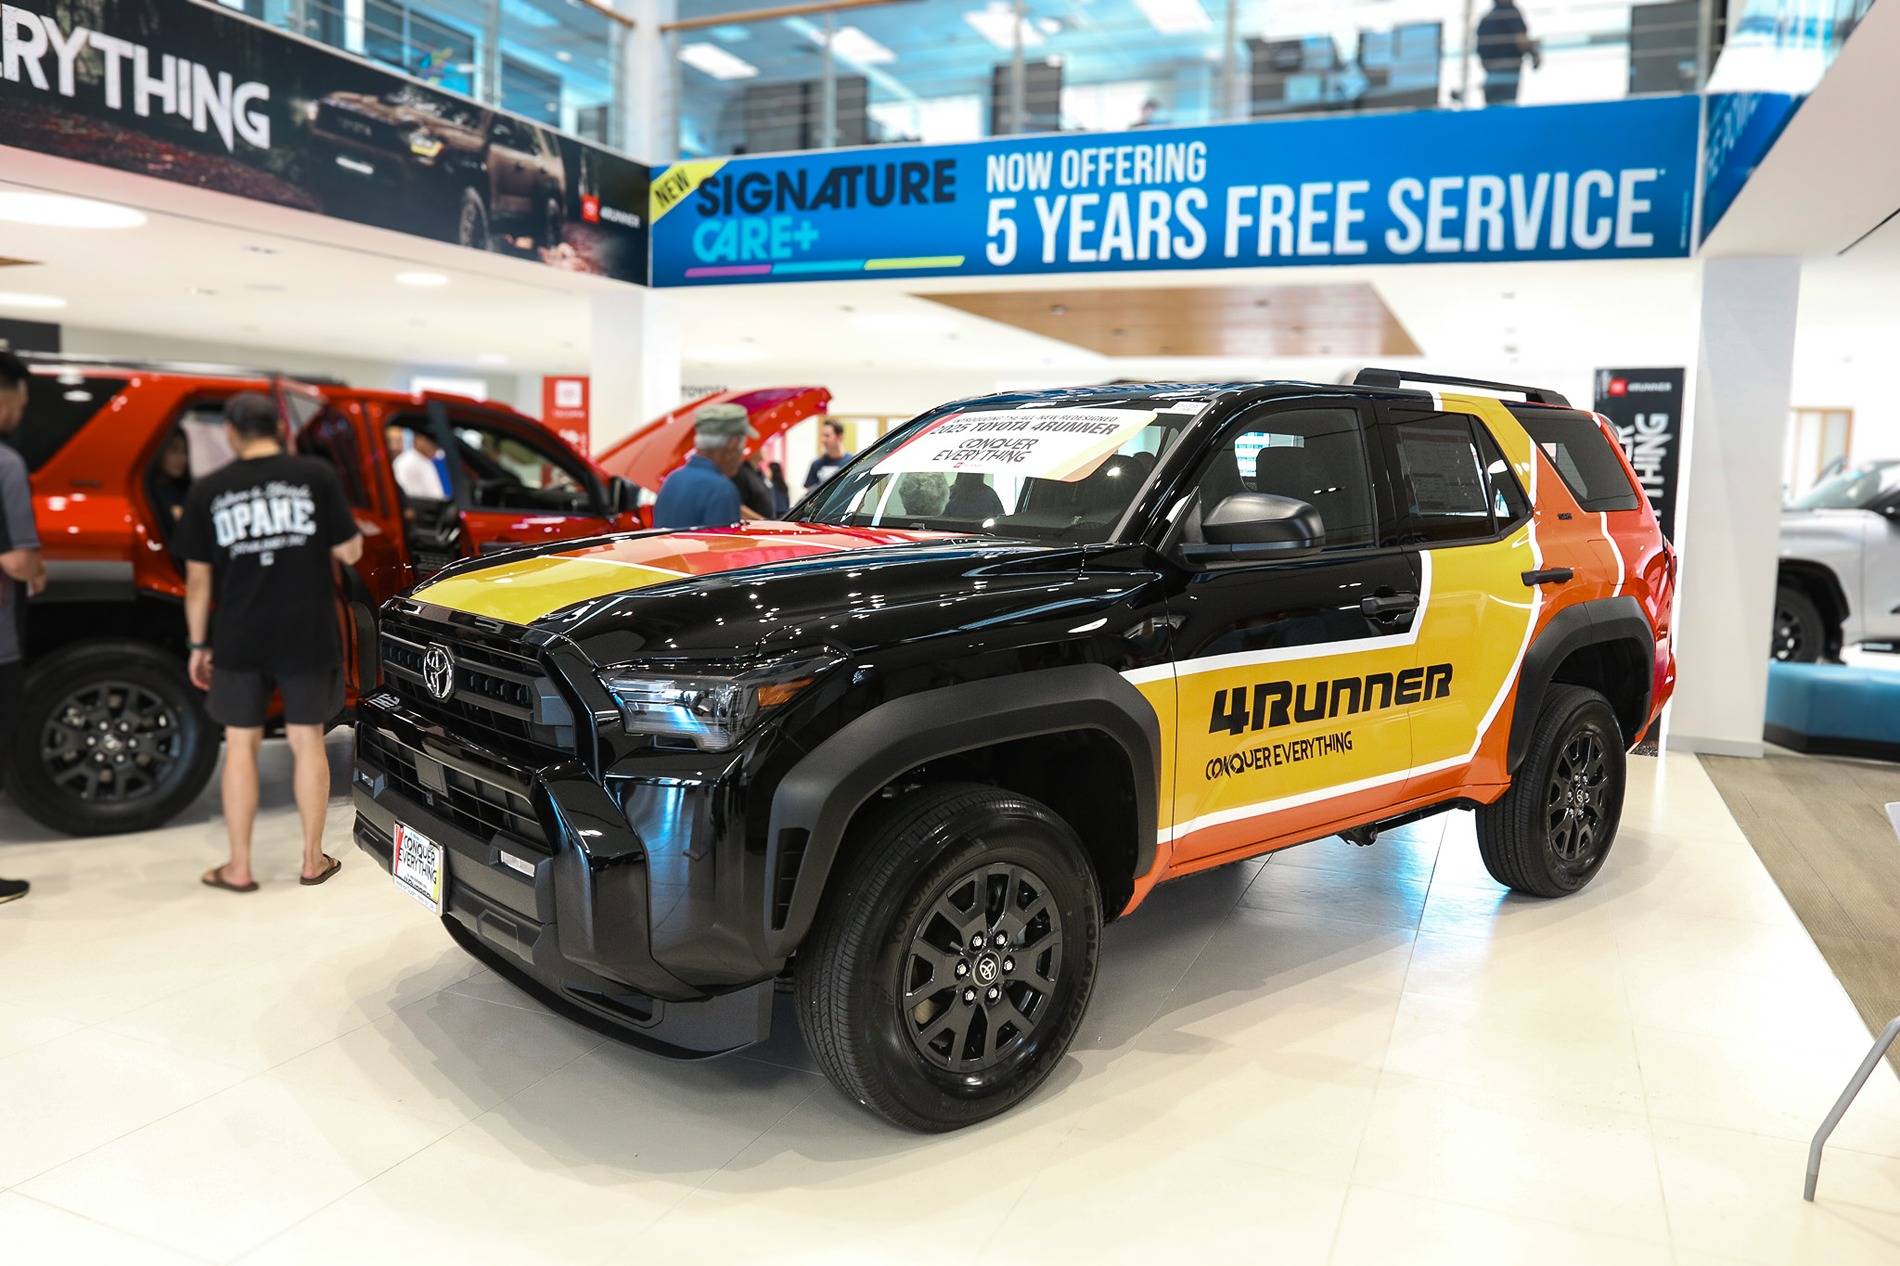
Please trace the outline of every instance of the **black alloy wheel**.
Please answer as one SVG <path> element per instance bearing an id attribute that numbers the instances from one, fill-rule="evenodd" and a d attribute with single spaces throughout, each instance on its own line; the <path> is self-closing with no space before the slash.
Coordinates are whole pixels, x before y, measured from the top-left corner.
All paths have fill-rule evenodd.
<path id="1" fill-rule="evenodd" d="M 1771 641 L 1771 658 L 1784 662 L 1815 662 L 1821 659 L 1825 650 L 1823 619 L 1814 601 L 1800 589 L 1785 585 L 1777 586 Z"/>
<path id="2" fill-rule="evenodd" d="M 121 802 L 154 793 L 177 775 L 185 755 L 182 717 L 177 703 L 134 681 L 109 679 L 91 681 L 67 693 L 46 717 L 39 740 L 39 758 L 51 784 L 87 803 Z"/>
<path id="3" fill-rule="evenodd" d="M 1553 765 L 1546 796 L 1546 817 L 1552 848 L 1560 864 L 1577 874 L 1586 871 L 1595 863 L 1605 840 L 1608 782 L 1607 761 L 1601 736 L 1594 730 L 1586 728 L 1575 731 Z"/>
<path id="4" fill-rule="evenodd" d="M 1626 741 L 1615 711 L 1602 692 L 1577 684 L 1557 682 L 1546 688 L 1524 757 L 1504 795 L 1476 811 L 1477 842 L 1486 869 L 1498 882 L 1522 893 L 1548 898 L 1568 895 L 1584 887 L 1601 869 L 1614 842 L 1624 798 Z"/>
<path id="5" fill-rule="evenodd" d="M 565 217 L 561 204 L 557 199 L 550 197 L 546 204 L 544 212 L 541 246 L 552 251 L 562 245 L 564 239 Z"/>
<path id="6" fill-rule="evenodd" d="M 905 968 L 905 990 L 898 1003 L 912 1046 L 931 1064 L 955 1074 L 983 1073 L 1016 1056 L 1051 1010 L 1062 967 L 1062 921 L 1047 885 L 1028 867 L 985 863 L 950 880 L 912 928 Z"/>
<path id="7" fill-rule="evenodd" d="M 472 188 L 464 190 L 460 201 L 456 225 L 456 242 L 463 246 L 481 250 L 491 250 L 491 242 L 488 212 L 480 193 Z"/>
<path id="8" fill-rule="evenodd" d="M 71 645 L 35 663 L 25 684 L 18 721 L 5 754 L 7 791 L 31 818 L 62 833 L 85 836 L 150 829 L 168 821 L 202 792 L 215 769 L 219 753 L 218 730 L 204 713 L 179 656 L 151 644 L 125 640 L 101 640 Z"/>
<path id="9" fill-rule="evenodd" d="M 1006 789 L 972 784 L 935 784 L 876 802 L 859 812 L 828 875 L 817 919 L 795 955 L 795 998 L 802 1032 L 819 1067 L 850 1098 L 896 1125 L 932 1133 L 963 1128 L 1002 1113 L 1030 1094 L 1059 1065 L 1083 1018 L 1093 986 L 1101 939 L 1101 900 L 1094 865 L 1073 829 L 1046 805 Z"/>

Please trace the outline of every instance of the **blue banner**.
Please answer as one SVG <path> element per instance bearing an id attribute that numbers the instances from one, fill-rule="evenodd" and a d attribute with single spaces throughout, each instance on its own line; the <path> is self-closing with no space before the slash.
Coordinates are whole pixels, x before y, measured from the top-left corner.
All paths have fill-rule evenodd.
<path id="1" fill-rule="evenodd" d="M 1298 265 L 1681 257 L 1690 252 L 1698 102 L 1685 96 L 1565 106 L 1403 113 L 1001 140 L 960 145 L 869 148 L 774 157 L 692 160 L 654 171 L 650 210 L 653 284 L 682 285 L 902 276 L 989 275 Z"/>
<path id="2" fill-rule="evenodd" d="M 1805 99 L 1805 94 L 1778 92 L 1738 92 L 1711 94 L 1708 99 L 1709 118 L 1704 198 L 1701 213 L 1701 237 L 1708 237 Z"/>

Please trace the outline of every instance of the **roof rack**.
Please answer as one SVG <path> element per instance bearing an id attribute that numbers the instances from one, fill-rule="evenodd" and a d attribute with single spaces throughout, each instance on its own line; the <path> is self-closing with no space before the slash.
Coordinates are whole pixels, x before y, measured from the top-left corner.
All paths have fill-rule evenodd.
<path id="1" fill-rule="evenodd" d="M 348 386 L 343 379 L 329 375 L 314 375 L 257 367 L 205 362 L 151 360 L 92 354 L 75 354 L 23 351 L 16 354 L 28 365 L 53 368 L 68 367 L 79 369 L 121 369 L 151 373 L 173 373 L 212 377 L 259 379 L 285 378 L 317 386 Z"/>
<path id="2" fill-rule="evenodd" d="M 1477 379 L 1380 368 L 1363 368 L 1354 379 L 1355 385 L 1400 389 L 1408 381 L 1495 391 L 1521 393 L 1529 403 L 1570 408 L 1568 399 L 1560 393 L 1548 389 Z"/>

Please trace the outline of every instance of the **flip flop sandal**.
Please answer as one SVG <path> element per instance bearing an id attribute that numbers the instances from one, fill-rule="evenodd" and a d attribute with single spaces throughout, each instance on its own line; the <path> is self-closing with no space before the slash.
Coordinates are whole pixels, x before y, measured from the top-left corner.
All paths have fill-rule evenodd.
<path id="1" fill-rule="evenodd" d="M 223 875 L 223 867 L 219 866 L 202 876 L 201 881 L 205 886 L 219 889 L 234 893 L 245 894 L 257 891 L 258 885 L 255 880 L 245 885 L 235 885 L 226 880 Z"/>
<path id="2" fill-rule="evenodd" d="M 325 858 L 329 865 L 315 877 L 300 877 L 299 883 L 304 886 L 315 886 L 324 883 L 341 869 L 341 862 L 337 859 L 330 857 L 326 853 Z"/>

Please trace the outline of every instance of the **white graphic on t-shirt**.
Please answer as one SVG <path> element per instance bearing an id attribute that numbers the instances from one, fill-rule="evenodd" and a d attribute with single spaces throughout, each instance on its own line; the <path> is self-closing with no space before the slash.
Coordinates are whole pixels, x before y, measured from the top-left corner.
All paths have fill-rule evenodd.
<path id="1" fill-rule="evenodd" d="M 217 545 L 233 558 L 256 555 L 259 566 L 273 566 L 275 550 L 301 547 L 317 532 L 314 497 L 308 485 L 273 480 L 267 484 L 223 493 L 212 500 L 211 509 Z"/>

